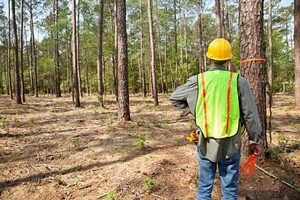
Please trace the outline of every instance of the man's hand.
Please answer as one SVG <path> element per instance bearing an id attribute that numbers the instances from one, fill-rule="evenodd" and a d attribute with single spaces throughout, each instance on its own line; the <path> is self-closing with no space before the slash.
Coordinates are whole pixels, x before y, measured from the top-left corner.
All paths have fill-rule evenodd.
<path id="1" fill-rule="evenodd" d="M 261 148 L 260 144 L 253 143 L 249 145 L 248 153 L 249 157 L 251 155 L 259 156 L 261 153 Z"/>

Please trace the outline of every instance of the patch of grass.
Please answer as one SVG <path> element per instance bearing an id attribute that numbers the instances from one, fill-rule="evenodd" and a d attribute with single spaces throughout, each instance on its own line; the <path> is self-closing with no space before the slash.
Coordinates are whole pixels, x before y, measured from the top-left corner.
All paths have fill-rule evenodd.
<path id="1" fill-rule="evenodd" d="M 78 118 L 83 118 L 84 114 L 81 112 L 77 112 L 77 114 L 76 114 Z"/>
<path id="2" fill-rule="evenodd" d="M 142 187 L 143 191 L 148 194 L 150 194 L 152 192 L 154 185 L 154 183 L 152 179 L 148 177 L 146 177 L 143 182 Z"/>
<path id="3" fill-rule="evenodd" d="M 77 137 L 77 138 L 71 140 L 71 142 L 74 148 L 78 149 L 83 147 L 87 142 L 85 138 L 81 137 Z"/>
<path id="4" fill-rule="evenodd" d="M 116 197 L 116 193 L 113 191 L 111 191 L 106 194 L 101 196 L 96 200 L 122 200 L 122 198 L 118 198 Z"/>
<path id="5" fill-rule="evenodd" d="M 116 117 L 114 115 L 110 115 L 107 120 L 109 124 L 111 124 L 115 122 L 116 121 Z"/>
<path id="6" fill-rule="evenodd" d="M 149 138 L 149 135 L 139 133 L 138 136 L 137 141 L 135 146 L 141 149 L 145 148 L 147 140 L 149 140 L 150 136 Z"/>
<path id="7" fill-rule="evenodd" d="M 300 123 L 291 123 L 291 127 L 296 128 L 294 129 L 299 129 L 300 127 Z"/>
<path id="8" fill-rule="evenodd" d="M 7 125 L 7 121 L 5 116 L 0 115 L 0 126 L 1 128 L 5 128 Z"/>

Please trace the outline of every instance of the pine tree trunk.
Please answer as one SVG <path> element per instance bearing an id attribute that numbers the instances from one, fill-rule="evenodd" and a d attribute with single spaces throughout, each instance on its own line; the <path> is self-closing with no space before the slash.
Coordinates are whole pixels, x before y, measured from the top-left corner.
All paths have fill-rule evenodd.
<path id="1" fill-rule="evenodd" d="M 203 24 L 202 17 L 203 12 L 202 5 L 202 0 L 199 0 L 199 11 L 198 15 L 199 21 L 199 73 L 205 71 L 205 66 L 204 62 L 205 58 L 203 46 L 203 26 L 202 22 Z"/>
<path id="2" fill-rule="evenodd" d="M 99 18 L 98 25 L 98 45 L 97 62 L 97 66 L 98 84 L 98 94 L 100 98 L 100 102 L 102 107 L 104 107 L 103 98 L 104 90 L 103 83 L 102 60 L 103 54 L 102 56 L 103 42 L 103 10 L 104 4 L 103 0 L 99 0 L 99 9 L 98 14 Z"/>
<path id="3" fill-rule="evenodd" d="M 15 44 L 14 48 L 15 54 L 15 89 L 16 103 L 18 104 L 22 104 L 21 95 L 21 87 L 20 78 L 19 61 L 19 54 L 18 39 L 17 32 L 16 17 L 15 8 L 16 8 L 15 4 L 15 0 L 12 0 L 12 8 L 13 24 L 14 40 Z"/>
<path id="4" fill-rule="evenodd" d="M 56 90 L 55 88 L 56 93 L 56 97 L 61 97 L 61 91 L 60 87 L 61 81 L 60 73 L 59 58 L 59 39 L 58 26 L 56 26 L 55 35 L 55 51 L 54 55 L 55 67 L 55 75 L 56 77 L 55 82 Z M 54 3 L 55 4 L 54 8 L 55 12 L 54 11 L 55 18 L 54 16 L 55 22 L 56 25 L 58 23 L 59 15 L 58 4 L 58 0 L 55 0 Z"/>
<path id="5" fill-rule="evenodd" d="M 263 0 L 255 0 L 251 1 L 245 0 L 240 0 L 239 27 L 239 35 L 240 39 L 239 43 L 240 49 L 240 56 L 242 61 L 245 60 L 255 58 L 265 58 L 265 51 L 263 41 Z M 249 84 L 254 96 L 258 110 L 263 133 L 265 137 L 266 129 L 266 85 L 267 81 L 266 70 L 266 66 L 265 62 L 257 61 L 250 61 L 241 64 L 241 75 L 245 77 Z M 268 146 L 265 142 L 264 147 Z"/>
<path id="6" fill-rule="evenodd" d="M 21 0 L 21 4 L 20 23 L 20 74 L 21 90 L 21 94 L 22 102 L 24 102 L 26 101 L 25 96 L 25 91 L 24 74 L 24 64 L 23 59 L 24 61 L 23 46 L 24 46 L 23 43 L 23 25 L 24 5 L 24 0 Z"/>
<path id="7" fill-rule="evenodd" d="M 295 57 L 295 103 L 297 108 L 300 108 L 300 3 L 298 0 L 294 0 L 294 8 L 295 10 L 294 15 L 295 13 L 294 20 L 294 35 L 295 41 L 294 39 Z"/>
<path id="8" fill-rule="evenodd" d="M 11 52 L 11 35 L 10 37 L 11 29 L 11 17 L 10 12 L 11 8 L 10 3 L 11 5 L 11 0 L 8 0 L 8 52 L 7 69 L 7 94 L 10 95 L 10 98 L 13 99 L 13 92 L 12 85 L 11 68 L 11 60 L 10 56 Z"/>
<path id="9" fill-rule="evenodd" d="M 176 88 L 177 87 L 179 83 L 178 80 L 178 64 L 177 53 L 178 49 L 177 40 L 177 12 L 176 8 L 177 10 L 177 5 L 176 0 L 173 0 L 174 6 L 174 40 L 175 56 L 175 61 L 176 75 L 174 84 Z"/>
<path id="10" fill-rule="evenodd" d="M 118 120 L 121 121 L 130 121 L 129 99 L 128 80 L 128 56 L 127 43 L 126 20 L 126 0 L 120 0 L 116 1 L 116 20 L 117 28 L 118 60 L 117 59 L 118 67 Z"/>
<path id="11" fill-rule="evenodd" d="M 149 26 L 150 43 L 151 53 L 151 74 L 152 82 L 151 80 L 152 86 L 152 92 L 154 100 L 154 105 L 157 106 L 158 104 L 158 100 L 157 83 L 156 73 L 155 58 L 155 44 L 154 40 L 153 23 L 152 8 L 153 8 L 152 4 L 152 0 L 148 0 L 148 8 Z"/>
<path id="12" fill-rule="evenodd" d="M 143 7 L 142 0 L 140 0 L 140 21 L 141 31 L 140 46 L 141 52 L 140 59 L 141 73 L 140 77 L 141 83 L 141 89 L 144 97 L 146 97 L 147 93 L 146 83 L 145 68 L 145 60 L 144 43 L 144 28 L 143 11 Z"/>
<path id="13" fill-rule="evenodd" d="M 223 34 L 222 33 L 222 24 L 221 15 L 221 11 L 220 0 L 215 0 L 216 17 L 216 21 L 217 35 L 218 38 L 221 38 Z"/>
<path id="14" fill-rule="evenodd" d="M 35 43 L 34 25 L 33 18 L 33 5 L 32 0 L 30 0 L 30 22 L 31 40 L 31 60 L 34 70 L 34 91 L 35 97 L 38 97 L 38 89 L 39 91 L 38 84 L 38 76 L 37 63 L 37 59 Z"/>
<path id="15" fill-rule="evenodd" d="M 113 71 L 114 77 L 114 81 L 116 100 L 118 101 L 119 97 L 118 99 L 119 92 L 118 85 L 119 87 L 118 78 L 118 65 L 119 67 L 118 60 L 118 45 L 119 47 L 118 40 L 118 34 L 117 25 L 118 27 L 117 22 L 117 9 L 115 6 L 115 27 L 114 40 L 115 38 L 114 45 L 115 45 L 114 60 L 115 60 L 114 65 Z M 114 4 L 117 5 L 117 4 L 118 3 Z"/>
<path id="16" fill-rule="evenodd" d="M 73 85 L 74 91 L 75 107 L 80 107 L 80 95 L 79 86 L 78 67 L 77 63 L 78 59 L 77 54 L 78 54 L 77 49 L 77 33 L 76 12 L 76 0 L 72 0 L 72 40 L 72 56 L 73 74 Z"/>
<path id="17" fill-rule="evenodd" d="M 77 22 L 76 31 L 76 40 L 77 44 L 76 47 L 77 55 L 76 53 L 77 65 L 78 81 L 79 93 L 82 98 L 83 98 L 82 83 L 81 71 L 81 67 L 80 46 L 80 34 L 79 36 L 80 30 L 80 6 L 81 0 L 78 0 L 77 11 L 76 16 L 77 14 L 77 19 L 76 24 Z"/>
<path id="18" fill-rule="evenodd" d="M 269 60 L 269 99 L 269 123 L 268 121 L 270 143 L 272 143 L 272 111 L 273 93 L 273 81 L 274 71 L 273 73 L 274 68 L 273 63 L 274 65 L 273 58 L 273 49 L 272 30 L 272 0 L 269 0 L 269 6 L 268 13 L 269 17 L 268 22 L 268 29 L 269 33 L 268 37 L 269 41 L 269 53 L 270 51 Z"/>

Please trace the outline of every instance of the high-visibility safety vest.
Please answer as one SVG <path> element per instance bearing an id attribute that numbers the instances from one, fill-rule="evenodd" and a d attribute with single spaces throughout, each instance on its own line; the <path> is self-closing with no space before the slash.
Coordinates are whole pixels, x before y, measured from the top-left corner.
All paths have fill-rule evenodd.
<path id="1" fill-rule="evenodd" d="M 237 86 L 238 82 L 238 74 L 228 71 L 222 70 L 206 71 L 205 73 L 198 74 L 198 98 L 195 110 L 195 115 L 196 123 L 201 130 L 205 138 L 214 138 L 218 139 L 225 138 L 233 136 L 237 133 L 239 125 L 240 113 L 239 107 L 238 88 Z"/>

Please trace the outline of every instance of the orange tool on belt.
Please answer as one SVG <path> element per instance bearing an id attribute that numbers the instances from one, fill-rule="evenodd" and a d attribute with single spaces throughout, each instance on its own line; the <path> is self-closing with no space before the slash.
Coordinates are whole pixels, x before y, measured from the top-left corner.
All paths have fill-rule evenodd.
<path id="1" fill-rule="evenodd" d="M 256 156 L 254 155 L 250 155 L 248 158 L 248 159 L 244 165 L 239 169 L 239 173 L 247 172 L 246 171 L 247 169 L 250 164 L 249 174 L 248 175 L 248 179 L 249 181 L 251 177 L 255 168 L 256 160 Z"/>

